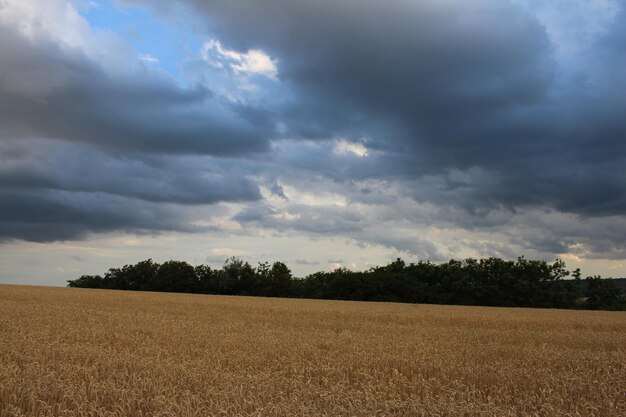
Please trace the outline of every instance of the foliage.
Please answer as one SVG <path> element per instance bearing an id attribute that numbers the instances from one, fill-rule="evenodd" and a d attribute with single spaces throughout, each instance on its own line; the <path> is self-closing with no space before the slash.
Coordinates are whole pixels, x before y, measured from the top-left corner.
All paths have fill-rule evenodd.
<path id="1" fill-rule="evenodd" d="M 171 261 L 159 264 L 149 259 L 133 265 L 110 269 L 103 277 L 87 275 L 68 281 L 70 287 L 76 287 L 234 295 L 400 302 L 519 307 L 572 308 L 626 310 L 626 297 L 613 280 L 590 276 L 582 282 L 579 269 L 574 271 L 571 280 L 562 260 L 550 262 L 521 258 L 513 261 L 496 258 L 453 260 L 440 264 L 422 262 L 407 264 L 399 258 L 387 265 L 364 271 L 351 271 L 342 267 L 330 272 L 318 272 L 303 278 L 295 278 L 285 263 L 259 263 L 256 268 L 241 259 L 231 257 L 220 270 L 204 265 L 192 266 L 185 262 Z"/>
<path id="2" fill-rule="evenodd" d="M 587 285 L 585 293 L 585 308 L 592 310 L 626 310 L 626 299 L 618 288 L 613 280 L 602 279 L 600 276 L 586 277 Z"/>

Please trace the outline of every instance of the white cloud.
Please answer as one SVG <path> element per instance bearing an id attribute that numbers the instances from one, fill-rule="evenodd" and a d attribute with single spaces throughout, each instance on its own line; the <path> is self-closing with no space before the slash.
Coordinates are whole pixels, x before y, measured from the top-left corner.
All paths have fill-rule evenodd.
<path id="1" fill-rule="evenodd" d="M 159 63 L 159 59 L 152 55 L 148 54 L 140 54 L 138 57 L 139 59 L 147 64 L 155 64 Z"/>
<path id="2" fill-rule="evenodd" d="M 202 52 L 203 58 L 213 66 L 219 68 L 223 68 L 225 63 L 234 71 L 238 73 L 253 74 L 263 75 L 270 78 L 276 78 L 278 73 L 276 61 L 270 58 L 266 53 L 261 50 L 250 50 L 244 53 L 224 48 L 218 40 L 209 40 L 204 44 Z"/>
<path id="3" fill-rule="evenodd" d="M 233 65 L 233 69 L 237 71 L 252 73 L 257 73 L 265 75 L 271 78 L 275 78 L 277 74 L 277 70 L 275 62 L 268 56 L 260 50 L 251 50 L 241 56 L 240 63 L 241 64 Z"/>
<path id="4" fill-rule="evenodd" d="M 229 248 L 221 248 L 217 247 L 219 248 L 214 248 L 209 251 L 211 255 L 223 257 L 242 256 L 246 256 L 247 252 L 242 250 Z"/>
<path id="5" fill-rule="evenodd" d="M 351 154 L 361 158 L 368 156 L 368 149 L 361 143 L 350 142 L 344 139 L 337 141 L 334 150 L 335 153 L 341 155 L 347 155 Z"/>
<path id="6" fill-rule="evenodd" d="M 109 31 L 96 29 L 81 15 L 80 11 L 95 7 L 94 4 L 75 0 L 0 0 L 0 27 L 4 26 L 13 30 L 36 44 L 54 44 L 64 50 L 79 51 L 91 60 L 110 73 L 125 74 L 132 73 L 145 67 L 142 63 L 146 61 L 137 56 L 132 47 L 128 42 L 117 34 Z"/>
<path id="7" fill-rule="evenodd" d="M 43 38 L 49 38 L 54 41 L 61 42 L 72 47 L 77 47 L 84 42 L 85 37 L 89 35 L 89 25 L 78 13 L 72 2 L 61 0 L 49 0 L 44 2 L 23 0 L 4 0 L 0 5 L 0 24 L 17 28 L 21 34 L 33 41 Z"/>

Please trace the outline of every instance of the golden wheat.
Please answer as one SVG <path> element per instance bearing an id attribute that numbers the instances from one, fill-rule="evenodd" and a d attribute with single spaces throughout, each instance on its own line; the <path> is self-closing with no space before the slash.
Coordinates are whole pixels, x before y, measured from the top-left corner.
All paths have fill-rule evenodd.
<path id="1" fill-rule="evenodd" d="M 495 416 L 626 416 L 626 314 L 622 312 L 597 312 L 414 305 L 375 303 L 275 299 L 10 286 L 0 286 L 0 416 Z"/>

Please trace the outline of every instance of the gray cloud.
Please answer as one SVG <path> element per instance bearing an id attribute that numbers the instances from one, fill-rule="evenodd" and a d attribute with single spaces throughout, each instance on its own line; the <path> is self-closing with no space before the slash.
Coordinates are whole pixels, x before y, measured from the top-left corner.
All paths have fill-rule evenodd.
<path id="1" fill-rule="evenodd" d="M 626 54 L 623 32 L 624 9 L 614 20 L 604 35 L 592 41 L 581 61 L 591 59 L 595 67 L 562 67 L 553 52 L 555 47 L 541 22 L 517 2 L 483 1 L 472 4 L 470 12 L 466 2 L 407 1 L 288 1 L 284 0 L 223 2 L 186 0 L 194 9 L 204 14 L 207 30 L 229 47 L 242 51 L 260 47 L 279 61 L 279 78 L 295 91 L 298 99 L 279 109 L 291 135 L 311 138 L 347 136 L 352 138 L 369 137 L 369 147 L 386 153 L 368 175 L 423 177 L 455 169 L 463 171 L 478 167 L 490 176 L 489 182 L 466 187 L 465 200 L 457 202 L 473 210 L 493 206 L 544 206 L 588 216 L 626 215 L 626 179 L 621 168 L 626 154 L 624 113 L 626 106 L 619 86 L 625 86 L 620 64 Z M 368 176 L 367 169 L 336 174 Z M 316 166 L 313 155 L 302 163 Z"/>
<path id="2" fill-rule="evenodd" d="M 0 240 L 15 238 L 40 242 L 86 238 L 89 233 L 123 231 L 138 233 L 168 231 L 195 232 L 208 230 L 194 224 L 185 206 L 213 204 L 228 201 L 234 202 L 253 201 L 261 198 L 257 185 L 239 174 L 235 175 L 217 166 L 209 166 L 187 158 L 129 155 L 112 155 L 74 143 L 58 143 L 48 140 L 0 141 Z"/>
<path id="3" fill-rule="evenodd" d="M 268 148 L 268 132 L 251 125 L 231 111 L 204 87 L 182 89 L 163 76 L 151 74 L 147 68 L 135 74 L 109 74 L 77 50 L 61 47 L 51 42 L 33 42 L 7 28 L 0 27 L 0 75 L 0 123 L 5 137 L 27 137 L 54 138 L 91 144 L 108 150 L 178 154 L 189 153 L 228 155 L 261 152 Z"/>
<path id="4" fill-rule="evenodd" d="M 42 140 L 23 141 L 0 143 L 0 189 L 43 190 L 54 190 L 76 192 L 96 192 L 156 202 L 168 202 L 184 204 L 209 204 L 225 201 L 249 201 L 261 199 L 257 185 L 240 175 L 234 175 L 215 166 L 207 167 L 184 158 L 166 158 L 158 156 L 112 155 L 88 147 L 65 143 L 52 143 Z"/>
<path id="5" fill-rule="evenodd" d="M 289 204 L 283 209 L 275 208 L 264 202 L 260 202 L 246 208 L 232 218 L 247 228 L 252 227 L 274 230 L 284 234 L 290 233 L 333 236 L 340 236 L 355 244 L 363 247 L 371 245 L 378 245 L 416 256 L 422 259 L 441 260 L 445 258 L 432 242 L 403 229 L 400 218 L 394 218 L 395 211 L 392 207 L 386 209 L 391 216 L 385 219 L 384 213 L 377 212 L 375 207 L 359 205 L 359 204 L 343 206 L 332 204 L 313 206 L 295 203 Z M 374 217 L 376 222 L 371 222 Z"/>
<path id="6" fill-rule="evenodd" d="M 574 251 L 588 257 L 624 258 L 623 220 L 626 213 L 626 102 L 625 89 L 626 40 L 626 8 L 579 49 L 580 59 L 561 63 L 548 27 L 518 1 L 481 0 L 470 5 L 464 1 L 284 0 L 188 1 L 207 38 L 219 39 L 225 48 L 243 52 L 260 48 L 278 63 L 278 80 L 267 81 L 267 94 L 252 99 L 230 100 L 210 84 L 221 79 L 207 76 L 207 63 L 196 57 L 181 65 L 195 85 L 183 88 L 166 75 L 145 68 L 113 73 L 78 50 L 49 41 L 32 40 L 0 26 L 0 202 L 2 206 L 0 237 L 43 241 L 81 238 L 90 233 L 120 230 L 137 232 L 198 231 L 188 209 L 221 202 L 243 203 L 232 219 L 246 230 L 258 228 L 288 233 L 342 237 L 364 245 L 377 244 L 430 259 L 442 259 L 462 246 L 472 246 L 478 253 L 510 255 L 529 251 L 540 256 Z M 432 237 L 419 236 L 412 230 L 430 228 L 491 237 L 472 242 L 468 236 L 448 240 L 448 253 L 435 245 Z M 344 197 L 348 206 L 303 203 L 290 189 L 318 196 L 327 191 Z M 338 138 L 366 146 L 366 158 L 334 151 Z M 125 0 L 172 16 L 179 8 L 166 1 Z M 263 183 L 278 203 L 263 201 L 256 182 Z"/>
<path id="7" fill-rule="evenodd" d="M 261 198 L 257 185 L 242 173 L 235 172 L 207 157 L 203 160 L 186 156 L 192 154 L 236 155 L 264 152 L 268 145 L 268 134 L 240 118 L 204 87 L 180 88 L 163 75 L 140 68 L 134 72 L 108 72 L 80 51 L 45 40 L 26 38 L 12 28 L 0 26 L 0 201 L 0 240 L 19 239 L 41 242 L 84 238 L 91 233 L 121 231 L 138 233 L 168 231 L 196 232 L 207 228 L 192 225 L 185 208 L 172 205 L 203 205 L 224 202 L 254 201 Z"/>
<path id="8" fill-rule="evenodd" d="M 285 194 L 282 186 L 275 181 L 269 185 L 270 192 L 274 195 L 286 201 L 289 201 L 289 199 Z"/>
<path id="9" fill-rule="evenodd" d="M 361 230 L 365 218 L 350 207 L 317 206 L 313 207 L 308 205 L 298 204 L 293 204 L 283 211 L 279 211 L 264 203 L 258 203 L 248 207 L 233 217 L 233 220 L 243 223 L 255 224 L 262 227 L 285 231 L 290 230 L 320 234 L 345 234 Z"/>
<path id="10" fill-rule="evenodd" d="M 307 125 L 321 125 L 326 134 L 340 129 L 355 130 L 351 123 L 373 116 L 393 125 L 401 124 L 396 135 L 404 130 L 412 136 L 407 139 L 421 143 L 441 142 L 444 136 L 448 142 L 469 142 L 445 131 L 451 124 L 441 124 L 447 120 L 472 124 L 477 116 L 505 111 L 511 107 L 535 102 L 545 96 L 551 77 L 548 39 L 539 23 L 520 9 L 504 2 L 486 1 L 477 3 L 469 16 L 463 2 L 441 4 L 435 1 L 417 2 L 401 0 L 384 3 L 352 0 L 341 2 L 326 0 L 319 2 L 272 0 L 261 3 L 248 0 L 229 2 L 188 0 L 199 10 L 204 12 L 211 32 L 234 48 L 241 50 L 261 48 L 279 59 L 281 79 L 290 83 L 301 92 L 300 101 L 287 115 L 296 120 L 300 110 L 315 111 L 302 122 Z M 387 137 L 380 145 L 386 147 L 393 138 Z M 371 134 L 369 122 L 364 133 Z"/>
<path id="11" fill-rule="evenodd" d="M 297 259 L 293 262 L 298 265 L 318 265 L 321 263 L 317 261 L 312 261 L 303 259 Z"/>
<path id="12" fill-rule="evenodd" d="M 142 202 L 135 200 L 96 193 L 72 193 L 51 191 L 19 192 L 0 190 L 0 240 L 20 239 L 38 242 L 45 242 L 86 238 L 91 233 L 122 231 L 134 233 L 157 233 L 164 231 L 198 232 L 199 228 L 191 224 L 185 212 L 170 206 Z"/>

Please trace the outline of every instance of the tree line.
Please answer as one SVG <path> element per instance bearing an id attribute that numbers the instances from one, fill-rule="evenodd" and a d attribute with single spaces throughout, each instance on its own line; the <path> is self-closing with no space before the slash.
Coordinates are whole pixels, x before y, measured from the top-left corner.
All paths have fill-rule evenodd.
<path id="1" fill-rule="evenodd" d="M 257 267 L 234 257 L 227 260 L 220 269 L 204 265 L 193 266 L 185 262 L 172 260 L 160 264 L 150 259 L 118 268 L 111 268 L 103 275 L 84 275 L 67 283 L 69 287 L 232 295 L 399 302 L 487 306 L 619 310 L 626 310 L 626 296 L 614 280 L 593 276 L 583 280 L 579 269 L 571 273 L 566 270 L 564 262 L 558 259 L 553 262 L 526 259 L 521 257 L 514 261 L 497 258 L 454 260 L 439 264 L 428 261 L 407 264 L 399 258 L 385 266 L 375 267 L 365 271 L 353 271 L 343 268 L 328 272 L 317 272 L 302 278 L 295 277 L 283 262 L 259 263 Z"/>

